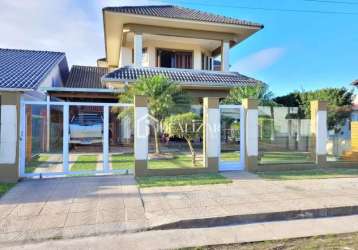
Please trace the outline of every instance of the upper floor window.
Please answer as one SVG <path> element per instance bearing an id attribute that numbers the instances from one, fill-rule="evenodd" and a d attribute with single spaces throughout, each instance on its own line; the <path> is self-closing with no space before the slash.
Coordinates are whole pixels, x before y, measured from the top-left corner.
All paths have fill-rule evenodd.
<path id="1" fill-rule="evenodd" d="M 157 49 L 157 64 L 156 62 L 157 67 L 176 68 L 192 69 L 193 67 L 193 52 L 189 51 L 178 51 L 161 49 Z"/>

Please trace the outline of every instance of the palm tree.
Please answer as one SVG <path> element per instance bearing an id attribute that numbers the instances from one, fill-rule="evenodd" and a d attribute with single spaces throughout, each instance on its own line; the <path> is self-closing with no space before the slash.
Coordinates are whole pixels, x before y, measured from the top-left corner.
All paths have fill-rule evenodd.
<path id="1" fill-rule="evenodd" d="M 273 95 L 273 94 L 269 89 L 267 84 L 262 83 L 252 86 L 248 86 L 238 87 L 231 89 L 229 94 L 226 99 L 224 99 L 222 103 L 225 104 L 241 104 L 243 99 L 248 98 L 254 98 L 258 100 L 260 106 L 261 105 L 265 105 L 269 106 L 275 103 L 272 101 Z"/>
<path id="2" fill-rule="evenodd" d="M 155 141 L 155 153 L 158 154 L 160 153 L 159 137 L 159 126 L 165 118 L 170 114 L 174 114 L 179 113 L 186 112 L 190 110 L 190 98 L 184 93 L 179 85 L 165 77 L 160 75 L 151 77 L 141 78 L 133 85 L 127 88 L 124 94 L 120 95 L 119 98 L 120 101 L 129 103 L 133 101 L 135 95 L 142 95 L 148 97 L 148 103 L 149 113 L 152 117 L 156 118 L 158 122 L 153 123 L 153 129 Z"/>

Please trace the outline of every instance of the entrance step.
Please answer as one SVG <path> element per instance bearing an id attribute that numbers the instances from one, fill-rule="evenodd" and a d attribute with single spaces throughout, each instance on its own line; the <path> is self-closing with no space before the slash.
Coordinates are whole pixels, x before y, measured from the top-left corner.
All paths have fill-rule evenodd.
<path id="1" fill-rule="evenodd" d="M 220 217 L 202 218 L 183 220 L 178 221 L 159 225 L 148 228 L 148 230 L 163 230 L 178 229 L 201 228 L 214 227 L 246 224 L 267 222 L 282 221 L 317 218 L 334 217 L 354 215 L 358 215 L 358 206 L 342 206 L 338 207 L 332 207 L 312 209 L 302 210 L 297 210 L 274 212 L 265 213 L 245 214 L 225 216 Z"/>

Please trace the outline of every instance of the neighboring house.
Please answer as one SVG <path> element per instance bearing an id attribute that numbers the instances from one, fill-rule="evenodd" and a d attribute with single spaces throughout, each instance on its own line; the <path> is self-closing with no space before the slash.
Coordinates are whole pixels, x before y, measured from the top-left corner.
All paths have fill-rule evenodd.
<path id="1" fill-rule="evenodd" d="M 229 72 L 229 60 L 230 48 L 234 47 L 256 32 L 262 29 L 264 25 L 234 18 L 226 17 L 186 8 L 169 5 L 158 5 L 156 6 L 143 6 L 109 7 L 103 9 L 104 31 L 106 57 L 97 60 L 97 68 L 85 66 L 74 66 L 71 70 L 69 80 L 64 86 L 66 88 L 48 89 L 50 95 L 58 97 L 82 100 L 106 99 L 116 101 L 118 93 L 122 91 L 125 85 L 134 83 L 138 78 L 156 75 L 163 75 L 178 83 L 190 94 L 195 97 L 193 101 L 200 103 L 203 96 L 225 97 L 231 88 L 250 85 L 257 85 L 259 81 L 236 72 Z"/>
<path id="2" fill-rule="evenodd" d="M 68 75 L 68 70 L 67 61 L 64 53 L 58 52 L 25 50 L 3 49 L 0 48 L 0 109 L 1 113 L 0 140 L 0 180 L 11 180 L 18 175 L 18 148 L 20 135 L 19 134 L 19 122 L 20 118 L 19 105 L 21 100 L 46 100 L 46 92 L 41 89 L 56 86 L 62 86 L 66 80 Z"/>

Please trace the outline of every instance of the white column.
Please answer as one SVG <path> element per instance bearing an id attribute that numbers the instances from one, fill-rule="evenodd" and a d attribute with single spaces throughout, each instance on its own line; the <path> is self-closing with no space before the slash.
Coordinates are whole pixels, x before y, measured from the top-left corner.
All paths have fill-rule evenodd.
<path id="1" fill-rule="evenodd" d="M 104 106 L 103 109 L 104 114 L 103 119 L 103 171 L 105 172 L 109 172 L 109 106 Z"/>
<path id="2" fill-rule="evenodd" d="M 1 124 L 0 147 L 0 164 L 15 164 L 17 155 L 16 150 L 17 152 L 17 119 L 18 121 L 17 113 L 17 109 L 16 105 L 1 105 L 1 116 L 0 120 Z"/>
<path id="3" fill-rule="evenodd" d="M 51 116 L 50 109 L 50 103 L 49 105 L 50 100 L 50 96 L 47 96 L 46 101 L 47 101 L 46 110 L 46 141 L 46 152 L 50 152 L 50 120 L 51 122 L 50 114 Z"/>
<path id="4" fill-rule="evenodd" d="M 200 47 L 194 49 L 193 58 L 193 69 L 197 70 L 201 70 L 202 69 L 201 60 L 201 51 Z"/>
<path id="5" fill-rule="evenodd" d="M 130 119 L 129 117 L 125 117 L 121 119 L 121 141 L 125 143 L 129 143 L 129 142 L 131 138 L 131 132 Z"/>
<path id="6" fill-rule="evenodd" d="M 63 170 L 65 173 L 69 171 L 69 106 L 68 104 L 64 104 L 63 107 Z"/>
<path id="7" fill-rule="evenodd" d="M 148 108 L 146 107 L 135 107 L 135 119 L 134 130 L 135 134 L 134 139 L 134 146 L 135 160 L 147 160 L 148 158 L 148 141 L 149 129 L 148 112 Z"/>
<path id="8" fill-rule="evenodd" d="M 244 119 L 240 123 L 244 128 L 244 134 L 245 140 L 240 143 L 245 143 L 245 150 L 240 154 L 244 155 L 245 169 L 251 171 L 256 169 L 258 162 L 258 113 L 257 100 L 253 99 L 243 99 L 242 102 L 243 113 Z"/>
<path id="9" fill-rule="evenodd" d="M 317 110 L 316 125 L 316 154 L 319 155 L 324 155 L 324 157 L 327 153 L 326 145 L 328 136 L 327 135 L 327 111 L 325 111 L 319 110 L 318 112 Z"/>
<path id="10" fill-rule="evenodd" d="M 142 51 L 143 47 L 143 39 L 142 34 L 136 33 L 134 33 L 134 65 L 137 66 L 142 66 L 142 61 L 143 55 Z"/>
<path id="11" fill-rule="evenodd" d="M 256 109 L 249 109 L 247 110 L 246 119 L 246 127 L 249 131 L 246 134 L 246 153 L 248 157 L 253 156 L 255 157 L 258 156 L 258 110 Z"/>
<path id="12" fill-rule="evenodd" d="M 221 52 L 221 71 L 229 71 L 229 51 L 230 47 L 229 45 L 229 41 L 222 41 Z"/>
<path id="13" fill-rule="evenodd" d="M 219 165 L 219 160 L 221 148 L 221 132 L 220 128 L 221 126 L 220 119 L 219 98 L 212 98 L 204 97 L 204 103 L 203 108 L 204 106 L 203 114 L 204 118 L 203 122 L 204 130 L 204 146 L 203 150 L 204 156 L 204 166 L 210 170 L 210 172 L 214 171 L 218 171 Z"/>
<path id="14" fill-rule="evenodd" d="M 220 109 L 216 108 L 209 108 L 207 111 L 207 122 L 206 126 L 207 126 L 206 130 L 207 146 L 207 157 L 211 158 L 212 157 L 219 157 L 220 155 L 220 149 L 221 145 L 220 141 L 221 137 L 220 128 Z"/>

